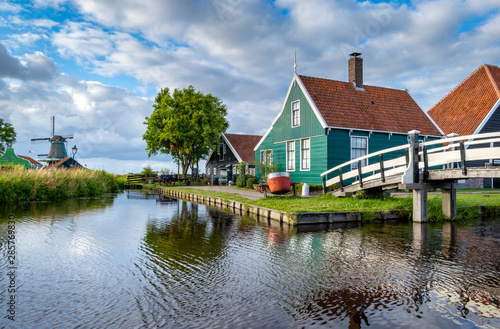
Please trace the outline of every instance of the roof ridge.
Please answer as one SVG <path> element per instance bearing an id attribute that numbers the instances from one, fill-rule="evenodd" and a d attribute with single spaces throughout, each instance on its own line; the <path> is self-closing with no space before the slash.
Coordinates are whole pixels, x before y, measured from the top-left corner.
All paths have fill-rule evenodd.
<path id="1" fill-rule="evenodd" d="M 482 64 L 475 70 L 470 74 L 456 86 L 443 97 L 428 110 L 429 111 L 431 111 L 433 109 L 451 94 L 460 87 L 473 76 L 482 68 L 483 68 L 484 64 Z"/>
<path id="2" fill-rule="evenodd" d="M 230 135 L 245 136 L 251 136 L 262 137 L 262 135 L 247 134 L 231 133 L 222 133 L 225 135 Z"/>
<path id="3" fill-rule="evenodd" d="M 322 78 L 307 76 L 303 75 L 299 75 L 299 77 L 302 77 L 316 79 L 329 81 L 343 83 L 343 84 L 352 85 L 352 83 L 346 81 L 334 80 L 335 79 Z M 380 88 L 385 89 L 398 91 L 403 92 L 409 92 L 405 89 L 401 89 L 393 88 L 388 87 L 378 86 L 363 84 L 363 89 L 364 87 L 375 88 Z"/>
<path id="4" fill-rule="evenodd" d="M 499 96 L 500 98 L 500 89 L 497 83 L 493 77 L 490 70 L 490 66 L 495 66 L 494 65 L 483 64 L 483 65 L 486 69 L 487 74 L 494 87 L 495 91 L 496 89 L 497 96 Z M 500 69 L 498 66 L 496 66 L 495 67 Z"/>

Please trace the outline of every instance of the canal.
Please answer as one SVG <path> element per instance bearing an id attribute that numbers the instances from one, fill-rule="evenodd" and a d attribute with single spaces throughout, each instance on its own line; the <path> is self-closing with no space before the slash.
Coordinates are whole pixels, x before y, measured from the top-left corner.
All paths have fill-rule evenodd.
<path id="1" fill-rule="evenodd" d="M 96 199 L 71 200 L 58 205 L 39 203 L 20 209 L 3 209 L 0 214 L 0 328 L 389 328 L 500 328 L 500 220 L 489 220 L 466 224 L 416 224 L 397 222 L 370 224 L 340 224 L 328 227 L 306 227 L 292 228 L 223 212 L 210 207 L 133 191 Z"/>

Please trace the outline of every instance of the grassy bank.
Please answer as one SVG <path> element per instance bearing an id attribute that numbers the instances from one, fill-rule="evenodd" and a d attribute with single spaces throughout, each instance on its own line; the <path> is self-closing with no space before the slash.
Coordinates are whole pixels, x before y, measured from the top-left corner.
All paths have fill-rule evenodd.
<path id="1" fill-rule="evenodd" d="M 103 193 L 114 192 L 123 188 L 127 178 L 121 177 L 101 171 L 89 170 L 29 170 L 17 167 L 0 170 L 0 203 L 39 201 L 53 201 L 75 197 L 83 197 L 96 196 Z"/>
<path id="2" fill-rule="evenodd" d="M 413 201 L 412 196 L 387 197 L 376 199 L 359 199 L 354 197 L 342 198 L 337 198 L 331 195 L 322 195 L 315 197 L 306 198 L 289 196 L 274 196 L 266 199 L 254 200 L 249 200 L 236 194 L 183 188 L 176 187 L 175 189 L 189 193 L 193 193 L 243 202 L 269 208 L 291 212 L 316 212 L 339 211 L 367 211 L 380 210 L 384 211 L 395 210 L 411 216 L 413 206 Z M 457 219 L 462 220 L 468 220 L 480 217 L 479 206 L 484 206 L 488 208 L 496 208 L 500 210 L 500 194 L 489 194 L 486 192 L 479 194 L 457 194 Z M 441 194 L 428 195 L 428 212 L 430 221 L 439 221 L 443 220 L 442 213 L 442 199 Z"/>

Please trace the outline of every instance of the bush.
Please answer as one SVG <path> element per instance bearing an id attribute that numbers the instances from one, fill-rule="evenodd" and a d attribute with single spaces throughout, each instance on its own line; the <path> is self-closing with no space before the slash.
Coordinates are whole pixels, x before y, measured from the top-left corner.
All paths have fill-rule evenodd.
<path id="1" fill-rule="evenodd" d="M 248 178 L 246 182 L 246 186 L 247 188 L 251 188 L 252 189 L 254 184 L 258 184 L 259 183 L 259 179 L 255 177 L 252 177 Z"/>
<path id="2" fill-rule="evenodd" d="M 242 174 L 240 174 L 237 178 L 236 183 L 237 187 L 245 187 L 246 183 L 246 175 Z"/>

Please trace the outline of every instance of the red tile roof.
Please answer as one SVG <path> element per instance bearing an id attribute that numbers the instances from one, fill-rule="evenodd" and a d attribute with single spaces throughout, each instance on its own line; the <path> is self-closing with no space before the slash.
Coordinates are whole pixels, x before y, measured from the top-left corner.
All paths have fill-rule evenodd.
<path id="1" fill-rule="evenodd" d="M 32 158 L 27 156 L 17 155 L 19 157 L 29 161 L 32 165 L 37 165 L 44 166 L 39 162 L 37 161 Z"/>
<path id="2" fill-rule="evenodd" d="M 463 136 L 473 134 L 483 121 L 500 97 L 500 67 L 483 64 L 430 109 L 428 113 L 446 134 L 455 133 Z"/>
<path id="3" fill-rule="evenodd" d="M 443 135 L 420 108 L 406 91 L 365 85 L 363 90 L 356 89 L 351 83 L 304 76 L 299 77 L 328 126 L 335 127 L 393 132 L 406 133 L 412 130 L 419 130 L 421 134 L 439 136 Z"/>
<path id="4" fill-rule="evenodd" d="M 254 148 L 263 136 L 254 135 L 232 134 L 225 133 L 224 135 L 237 153 L 244 162 L 253 162 L 255 159 L 255 155 Z"/>
<path id="5" fill-rule="evenodd" d="M 48 167 L 57 167 L 61 165 L 65 162 L 71 158 L 68 157 L 66 157 L 61 160 L 52 164 L 48 165 Z"/>

